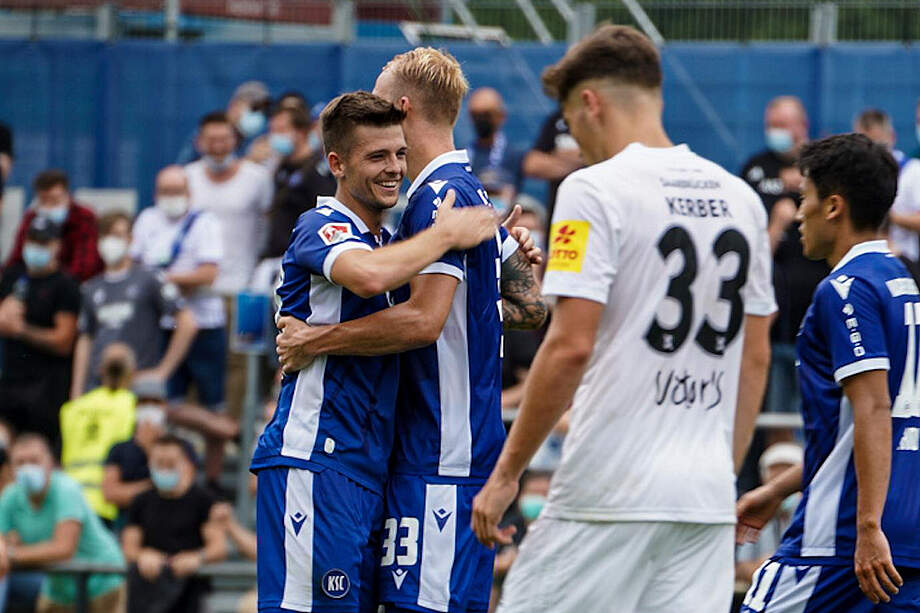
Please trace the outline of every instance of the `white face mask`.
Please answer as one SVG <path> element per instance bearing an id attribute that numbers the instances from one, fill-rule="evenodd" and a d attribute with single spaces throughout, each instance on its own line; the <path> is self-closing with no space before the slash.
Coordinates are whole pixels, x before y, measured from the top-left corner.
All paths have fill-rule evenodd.
<path id="1" fill-rule="evenodd" d="M 175 219 L 181 217 L 188 211 L 189 205 L 187 196 L 161 196 L 156 199 L 156 205 L 168 218 Z"/>
<path id="2" fill-rule="evenodd" d="M 106 266 L 114 266 L 121 263 L 128 249 L 128 242 L 123 238 L 115 236 L 106 236 L 99 240 L 98 247 L 99 253 Z"/>
<path id="3" fill-rule="evenodd" d="M 136 407 L 136 412 L 135 416 L 137 424 L 147 423 L 154 426 L 163 427 L 166 421 L 166 414 L 161 405 L 150 403 L 139 403 Z"/>

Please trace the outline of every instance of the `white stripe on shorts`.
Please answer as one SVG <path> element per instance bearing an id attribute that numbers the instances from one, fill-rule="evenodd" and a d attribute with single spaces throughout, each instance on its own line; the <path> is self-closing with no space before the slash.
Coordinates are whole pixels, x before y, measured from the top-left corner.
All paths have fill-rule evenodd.
<path id="1" fill-rule="evenodd" d="M 755 582 L 745 599 L 744 604 L 751 611 L 758 613 L 803 613 L 815 589 L 822 570 L 821 566 L 801 567 L 784 565 L 778 562 L 767 561 L 755 575 Z M 780 574 L 773 593 L 769 594 L 776 574 Z M 800 580 L 796 568 L 807 568 Z"/>
<path id="2" fill-rule="evenodd" d="M 455 485 L 435 484 L 426 484 L 425 516 L 423 523 L 423 545 L 417 605 L 445 613 L 449 610 L 451 573 L 455 555 L 456 532 L 457 494 Z"/>
<path id="3" fill-rule="evenodd" d="M 284 547 L 285 551 L 285 574 L 281 608 L 305 612 L 312 611 L 313 597 L 312 591 L 313 585 L 313 539 L 314 525 L 313 480 L 314 474 L 309 470 L 289 468 L 286 485 L 284 517 L 285 531 Z"/>

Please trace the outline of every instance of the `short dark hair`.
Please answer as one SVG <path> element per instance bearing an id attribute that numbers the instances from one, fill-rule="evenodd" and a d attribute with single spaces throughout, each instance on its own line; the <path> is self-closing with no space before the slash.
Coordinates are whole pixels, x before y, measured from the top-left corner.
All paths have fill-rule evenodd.
<path id="1" fill-rule="evenodd" d="M 232 123 L 223 110 L 216 110 L 208 113 L 201 117 L 198 124 L 199 131 L 203 129 L 206 125 L 213 124 L 225 124 L 235 129 Z"/>
<path id="2" fill-rule="evenodd" d="M 15 437 L 10 446 L 11 450 L 16 447 L 32 443 L 37 444 L 44 448 L 46 452 L 54 458 L 54 454 L 52 450 L 51 445 L 47 437 L 39 433 L 33 432 L 23 432 Z"/>
<path id="3" fill-rule="evenodd" d="M 889 114 L 884 110 L 876 108 L 868 108 L 859 113 L 856 119 L 856 125 L 862 129 L 867 130 L 876 127 L 891 126 L 891 120 Z"/>
<path id="4" fill-rule="evenodd" d="M 312 125 L 312 122 L 308 114 L 301 109 L 289 107 L 278 107 L 272 115 L 272 119 L 280 115 L 286 115 L 290 121 L 295 130 L 302 131 L 308 131 Z"/>
<path id="5" fill-rule="evenodd" d="M 579 83 L 589 79 L 606 78 L 621 84 L 650 89 L 661 88 L 662 76 L 659 52 L 650 39 L 632 27 L 624 26 L 605 25 L 570 48 L 557 63 L 546 68 L 541 76 L 547 94 L 562 102 Z"/>
<path id="6" fill-rule="evenodd" d="M 33 179 L 33 188 L 35 192 L 43 192 L 59 185 L 63 186 L 65 190 L 69 188 L 69 181 L 68 176 L 63 170 L 57 169 L 50 169 L 41 172 Z"/>
<path id="7" fill-rule="evenodd" d="M 894 200 L 897 188 L 898 166 L 892 155 L 884 145 L 878 144 L 861 134 L 851 133 L 831 136 L 803 145 L 798 163 L 801 173 L 815 185 L 819 198 L 824 199 L 835 193 L 846 200 L 852 225 L 856 230 L 877 230 L 882 224 Z"/>
<path id="8" fill-rule="evenodd" d="M 119 221 L 123 221 L 127 222 L 130 230 L 132 223 L 132 219 L 128 214 L 121 211 L 115 211 L 104 214 L 100 217 L 97 224 L 100 237 L 108 234 L 111 230 Z"/>
<path id="9" fill-rule="evenodd" d="M 180 449 L 185 457 L 198 469 L 200 463 L 198 457 L 190 443 L 184 439 L 173 434 L 168 433 L 161 436 L 154 442 L 154 446 L 174 446 Z"/>
<path id="10" fill-rule="evenodd" d="M 366 91 L 357 91 L 338 96 L 327 104 L 320 117 L 324 147 L 326 152 L 335 151 L 341 155 L 346 156 L 352 145 L 352 134 L 355 128 L 360 125 L 383 127 L 398 125 L 405 119 L 405 112 L 395 107 L 391 102 Z"/>

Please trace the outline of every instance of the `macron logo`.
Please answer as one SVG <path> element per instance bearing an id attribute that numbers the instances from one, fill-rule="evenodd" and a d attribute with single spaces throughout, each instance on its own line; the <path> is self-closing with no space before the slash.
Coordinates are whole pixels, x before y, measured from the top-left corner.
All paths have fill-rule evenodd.
<path id="1" fill-rule="evenodd" d="M 299 536 L 299 534 L 306 519 L 306 516 L 300 512 L 291 515 L 291 521 L 295 536 Z"/>
<path id="2" fill-rule="evenodd" d="M 444 528 L 452 513 L 452 512 L 447 510 L 443 508 L 433 511 L 439 530 L 439 531 L 443 531 Z"/>
<path id="3" fill-rule="evenodd" d="M 393 580 L 397 590 L 400 590 L 403 583 L 407 574 L 407 571 L 402 569 L 397 569 L 392 571 Z"/>
<path id="4" fill-rule="evenodd" d="M 432 189 L 436 195 L 439 195 L 444 186 L 448 183 L 446 180 L 435 180 L 427 183 Z"/>
<path id="5" fill-rule="evenodd" d="M 831 280 L 831 284 L 843 301 L 847 299 L 851 286 L 854 280 L 854 278 L 844 275 L 840 275 L 836 278 Z"/>

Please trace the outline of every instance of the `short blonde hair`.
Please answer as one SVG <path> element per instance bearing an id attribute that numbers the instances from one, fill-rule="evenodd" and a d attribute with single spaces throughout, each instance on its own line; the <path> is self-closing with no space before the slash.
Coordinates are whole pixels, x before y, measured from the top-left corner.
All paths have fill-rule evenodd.
<path id="1" fill-rule="evenodd" d="M 419 47 L 410 51 L 397 55 L 384 66 L 383 71 L 390 71 L 404 85 L 410 89 L 414 99 L 420 103 L 420 113 L 429 121 L 454 125 L 458 118 L 462 101 L 469 89 L 469 85 L 458 62 L 449 52 L 427 47 Z"/>

